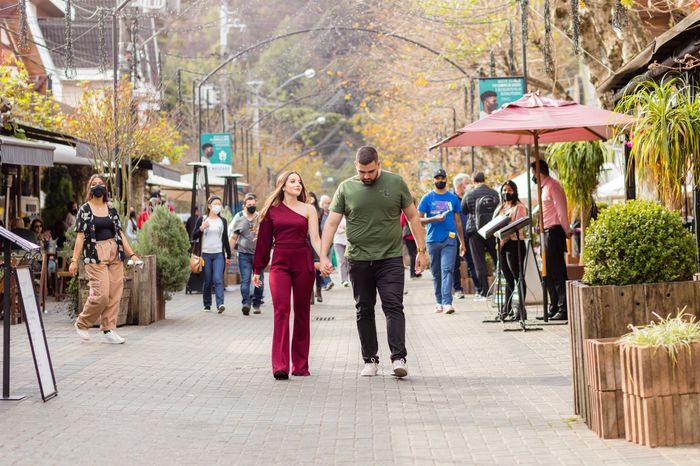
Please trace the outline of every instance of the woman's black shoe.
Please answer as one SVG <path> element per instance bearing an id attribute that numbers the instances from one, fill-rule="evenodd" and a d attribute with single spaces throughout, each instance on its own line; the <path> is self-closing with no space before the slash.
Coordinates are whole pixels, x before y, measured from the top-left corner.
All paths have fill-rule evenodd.
<path id="1" fill-rule="evenodd" d="M 287 380 L 289 377 L 287 372 L 279 370 L 279 371 L 274 372 L 274 374 L 273 375 L 276 380 Z"/>

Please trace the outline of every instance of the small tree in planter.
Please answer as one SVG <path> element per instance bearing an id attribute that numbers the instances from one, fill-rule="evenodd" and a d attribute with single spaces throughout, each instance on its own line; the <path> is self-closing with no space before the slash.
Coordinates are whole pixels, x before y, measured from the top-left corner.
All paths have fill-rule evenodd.
<path id="1" fill-rule="evenodd" d="M 627 440 L 652 447 L 695 443 L 700 442 L 700 432 L 697 428 L 697 415 L 696 408 L 700 403 L 700 378 L 696 376 L 700 371 L 700 325 L 694 317 L 679 312 L 677 316 L 659 320 L 643 327 L 632 327 L 632 332 L 622 337 L 620 341 L 622 346 L 620 355 L 622 387 Z"/>
<path id="2" fill-rule="evenodd" d="M 136 247 L 138 254 L 145 256 L 150 255 L 156 255 L 157 285 L 159 313 L 163 316 L 167 294 L 183 290 L 189 275 L 189 237 L 180 219 L 163 205 L 155 209 L 138 234 L 138 243 Z"/>
<path id="3" fill-rule="evenodd" d="M 585 274 L 583 282 L 567 281 L 567 296 L 573 365 L 575 412 L 582 415 L 590 425 L 590 404 L 586 384 L 585 340 L 618 337 L 626 333 L 629 325 L 643 325 L 649 323 L 658 309 L 678 309 L 686 307 L 699 315 L 700 313 L 700 282 L 689 281 L 693 275 L 696 249 L 692 235 L 683 228 L 680 217 L 657 203 L 649 201 L 629 201 L 603 210 L 589 228 L 584 251 Z"/>

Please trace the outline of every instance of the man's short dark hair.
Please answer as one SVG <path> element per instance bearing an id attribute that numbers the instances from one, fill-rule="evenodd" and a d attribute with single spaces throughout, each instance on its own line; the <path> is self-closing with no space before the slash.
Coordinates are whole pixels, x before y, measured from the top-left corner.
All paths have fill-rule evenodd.
<path id="1" fill-rule="evenodd" d="M 213 148 L 213 145 L 210 143 L 204 143 L 202 146 L 202 150 L 206 150 L 208 148 Z"/>
<path id="2" fill-rule="evenodd" d="M 367 165 L 373 162 L 379 162 L 378 154 L 375 148 L 370 146 L 363 146 L 358 149 L 356 153 L 356 162 L 362 165 Z"/>
<path id="3" fill-rule="evenodd" d="M 481 183 L 485 182 L 485 178 L 486 180 L 484 173 L 479 171 L 480 172 L 475 172 L 472 178 L 475 183 Z"/>
<path id="4" fill-rule="evenodd" d="M 484 92 L 480 95 L 480 100 L 483 101 L 488 98 L 491 97 L 497 97 L 497 93 L 493 91 L 489 90 Z"/>
<path id="5" fill-rule="evenodd" d="M 539 164 L 540 166 L 540 173 L 545 176 L 549 176 L 549 167 L 547 163 L 543 160 L 540 160 Z M 536 173 L 536 162 L 532 162 L 530 166 L 531 166 L 532 172 L 533 174 Z"/>

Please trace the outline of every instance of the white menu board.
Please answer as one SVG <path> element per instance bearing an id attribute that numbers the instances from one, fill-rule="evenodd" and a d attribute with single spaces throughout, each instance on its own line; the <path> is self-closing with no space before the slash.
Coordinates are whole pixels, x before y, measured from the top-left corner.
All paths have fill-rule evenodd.
<path id="1" fill-rule="evenodd" d="M 48 348 L 45 336 L 43 324 L 29 268 L 24 267 L 16 268 L 16 274 L 19 287 L 20 297 L 24 312 L 26 325 L 43 401 L 46 401 L 57 394 L 57 390 Z"/>

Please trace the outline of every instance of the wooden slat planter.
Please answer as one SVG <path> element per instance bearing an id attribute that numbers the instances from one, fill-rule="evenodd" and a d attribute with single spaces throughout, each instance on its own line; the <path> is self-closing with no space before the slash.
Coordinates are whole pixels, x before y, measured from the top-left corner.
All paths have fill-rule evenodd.
<path id="1" fill-rule="evenodd" d="M 587 382 L 587 392 L 590 403 L 590 417 L 587 421 L 588 427 L 595 432 L 599 437 L 608 439 L 615 438 L 624 438 L 625 432 L 622 384 L 618 338 L 609 338 L 605 339 L 591 339 L 585 340 L 585 353 L 587 372 L 586 376 Z"/>
<path id="2" fill-rule="evenodd" d="M 133 277 L 132 292 L 130 302 L 129 319 L 129 323 L 133 325 L 148 325 L 159 320 L 158 304 L 159 296 L 156 284 L 156 256 L 145 256 L 140 259 L 144 262 L 144 267 L 141 269 L 130 268 L 128 272 L 129 276 Z"/>
<path id="3" fill-rule="evenodd" d="M 700 317 L 700 281 L 677 282 L 620 286 L 590 286 L 578 281 L 568 281 L 567 286 L 567 298 L 573 373 L 574 409 L 588 424 L 591 420 L 590 401 L 586 379 L 587 369 L 585 358 L 585 339 L 594 339 L 619 337 L 629 331 L 629 325 L 644 325 L 655 319 L 653 312 L 665 316 L 687 306 L 686 312 Z"/>
<path id="4" fill-rule="evenodd" d="M 679 349 L 675 366 L 665 349 L 660 347 L 623 347 L 620 352 L 620 359 L 622 379 L 622 389 L 624 394 L 625 436 L 628 441 L 653 447 L 698 443 L 700 439 L 700 430 L 697 423 L 700 418 L 700 342 Z"/>

